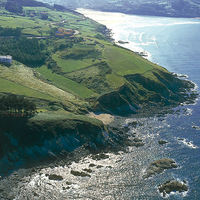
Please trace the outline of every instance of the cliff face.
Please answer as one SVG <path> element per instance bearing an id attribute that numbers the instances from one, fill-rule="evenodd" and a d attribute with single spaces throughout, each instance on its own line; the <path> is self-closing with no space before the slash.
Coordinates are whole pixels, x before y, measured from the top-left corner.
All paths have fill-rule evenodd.
<path id="1" fill-rule="evenodd" d="M 141 74 L 136 74 L 128 75 L 124 76 L 127 82 L 116 91 L 102 95 L 97 99 L 98 103 L 95 108 L 98 111 L 104 110 L 106 112 L 111 112 L 115 114 L 119 114 L 124 115 L 132 113 L 136 113 L 139 108 L 143 108 L 143 105 L 157 105 L 162 106 L 177 105 L 189 99 L 194 99 L 188 93 L 193 87 L 194 89 L 194 84 L 186 80 L 180 79 L 169 73 L 157 70 L 152 72 L 152 77 L 150 78 Z"/>
<path id="2" fill-rule="evenodd" d="M 66 155 L 79 147 L 83 146 L 87 149 L 96 151 L 109 146 L 111 143 L 111 139 L 110 134 L 101 122 L 97 120 L 88 118 L 84 119 L 80 119 L 71 117 L 71 119 L 64 117 L 52 116 L 52 119 L 46 118 L 43 114 L 38 114 L 42 116 L 38 116 L 34 117 L 31 119 L 27 119 L 1 118 L 0 123 L 0 169 L 1 175 L 8 173 L 11 170 L 41 161 L 54 160 L 62 156 L 66 156 Z"/>

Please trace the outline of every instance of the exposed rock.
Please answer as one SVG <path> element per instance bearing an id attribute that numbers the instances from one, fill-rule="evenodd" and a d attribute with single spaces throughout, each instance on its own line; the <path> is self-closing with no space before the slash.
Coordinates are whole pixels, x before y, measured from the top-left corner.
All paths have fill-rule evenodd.
<path id="1" fill-rule="evenodd" d="M 142 142 L 142 140 L 138 138 L 134 138 L 133 140 L 129 140 L 125 143 L 129 146 L 133 146 L 138 147 L 144 146 L 144 142 Z"/>
<path id="2" fill-rule="evenodd" d="M 89 173 L 92 173 L 92 170 L 90 169 L 85 169 L 87 168 L 83 169 L 83 171 L 85 171 Z"/>
<path id="3" fill-rule="evenodd" d="M 188 190 L 188 186 L 177 181 L 167 180 L 166 182 L 162 184 L 159 188 L 160 193 L 163 193 L 163 197 L 165 197 L 167 192 L 168 195 L 170 192 L 174 192 L 178 191 L 180 192 L 178 193 L 183 192 Z"/>
<path id="4" fill-rule="evenodd" d="M 96 165 L 92 163 L 88 166 L 91 167 L 95 167 Z"/>
<path id="5" fill-rule="evenodd" d="M 72 183 L 68 181 L 66 183 L 67 185 L 71 185 Z"/>
<path id="6" fill-rule="evenodd" d="M 171 159 L 165 158 L 164 159 L 160 159 L 155 161 L 151 163 L 149 167 L 147 168 L 145 176 L 144 174 L 143 176 L 144 180 L 146 178 L 148 178 L 157 173 L 158 173 L 158 174 L 162 172 L 166 169 L 177 168 L 177 165 L 174 163 L 176 162 Z"/>
<path id="7" fill-rule="evenodd" d="M 97 168 L 102 168 L 103 166 L 102 165 L 98 165 Z"/>
<path id="8" fill-rule="evenodd" d="M 85 176 L 92 177 L 90 175 L 84 172 L 82 172 L 71 170 L 71 174 L 75 176 L 76 176 L 87 177 Z"/>
<path id="9" fill-rule="evenodd" d="M 142 139 L 138 138 L 134 138 L 133 141 L 137 143 L 140 142 L 142 142 Z"/>
<path id="10" fill-rule="evenodd" d="M 35 192 L 32 194 L 35 196 L 40 196 Z"/>
<path id="11" fill-rule="evenodd" d="M 167 141 L 161 140 L 157 142 L 161 145 L 168 143 Z"/>
<path id="12" fill-rule="evenodd" d="M 198 126 L 193 126 L 191 127 L 197 130 L 200 130 L 200 127 Z"/>
<path id="13" fill-rule="evenodd" d="M 125 132 L 131 131 L 130 130 L 130 128 L 128 126 L 124 126 L 123 128 Z"/>
<path id="14" fill-rule="evenodd" d="M 128 126 L 132 126 L 132 127 L 136 128 L 136 127 L 138 123 L 137 121 L 133 121 L 133 122 L 128 123 Z"/>
<path id="15" fill-rule="evenodd" d="M 66 187 L 61 188 L 64 190 L 69 189 L 71 188 L 68 186 Z"/>
<path id="16" fill-rule="evenodd" d="M 139 147 L 144 146 L 144 143 L 142 142 L 138 142 L 134 144 L 135 147 Z"/>
<path id="17" fill-rule="evenodd" d="M 107 155 L 103 153 L 95 155 L 92 156 L 93 161 L 94 160 L 101 160 L 109 158 L 109 155 Z"/>
<path id="18" fill-rule="evenodd" d="M 63 177 L 59 175 L 54 174 L 50 175 L 46 174 L 46 176 L 48 176 L 50 180 L 54 180 L 59 181 L 63 180 Z"/>

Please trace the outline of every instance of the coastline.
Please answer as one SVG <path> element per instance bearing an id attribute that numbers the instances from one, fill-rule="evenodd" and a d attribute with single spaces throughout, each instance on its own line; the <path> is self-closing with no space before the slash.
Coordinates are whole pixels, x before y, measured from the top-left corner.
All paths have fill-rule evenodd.
<path id="1" fill-rule="evenodd" d="M 148 27 L 154 26 L 151 24 L 155 23 L 159 27 L 161 24 L 153 20 L 159 16 L 148 16 L 142 15 L 128 14 L 116 12 L 107 12 L 81 8 L 77 8 L 76 11 L 79 12 L 85 16 L 90 18 L 106 26 L 111 32 L 111 37 L 117 45 L 121 46 L 132 51 L 136 53 L 136 54 L 145 52 L 146 56 L 141 56 L 144 58 L 148 60 L 153 63 L 157 64 L 158 63 L 154 62 L 151 54 L 145 47 L 149 45 L 150 44 L 155 44 L 158 48 L 156 38 L 148 38 L 151 39 L 147 42 L 143 41 L 143 36 L 144 32 L 139 33 L 136 31 L 134 31 L 134 37 L 139 37 L 141 44 L 138 44 L 138 42 L 134 42 L 130 41 L 129 37 L 130 37 L 132 33 L 128 31 L 125 35 L 123 31 L 122 32 L 123 27 L 127 29 L 132 26 L 132 23 L 134 23 L 134 27 L 138 28 L 143 27 Z M 200 24 L 199 19 L 197 18 L 178 18 L 174 17 L 160 16 L 161 20 L 165 20 L 169 22 L 167 25 L 168 26 L 179 24 L 179 25 L 183 24 L 187 24 L 192 19 L 196 19 L 196 21 L 191 23 L 193 23 Z M 141 22 L 141 19 L 145 19 L 147 17 L 151 19 L 149 22 L 145 21 L 145 20 Z M 183 19 L 186 20 L 184 23 L 180 22 L 179 19 Z M 123 39 L 122 40 L 121 35 L 123 35 Z M 120 41 L 124 41 L 122 43 L 118 42 Z M 170 20 L 168 19 L 172 19 L 172 21 Z"/>
<path id="2" fill-rule="evenodd" d="M 120 46 L 130 50 L 134 52 L 139 55 L 141 54 L 142 57 L 151 61 L 151 54 L 144 49 L 145 48 L 138 47 L 135 43 L 128 40 L 128 39 L 129 36 L 127 34 L 126 39 L 122 40 L 120 38 L 120 33 L 121 35 L 120 29 L 117 29 L 117 25 L 119 24 L 126 23 L 125 15 L 126 17 L 127 15 L 127 14 L 115 12 L 108 12 L 98 11 L 87 9 L 81 8 L 77 8 L 76 11 L 79 12 L 85 16 L 90 18 L 97 22 L 106 26 L 108 30 L 110 30 L 111 39 L 113 39 L 114 43 Z M 136 21 L 139 20 L 137 19 L 144 16 L 130 15 L 133 16 Z M 142 54 L 145 53 L 145 54 L 143 57 Z"/>
<path id="3" fill-rule="evenodd" d="M 39 179 L 40 183 L 44 183 L 42 182 L 43 180 L 45 184 L 50 184 L 52 180 L 52 182 L 58 181 L 59 184 L 61 183 L 64 185 L 59 185 L 60 189 L 61 188 L 67 188 L 71 190 L 74 189 L 73 186 L 73 185 L 77 186 L 73 183 L 72 186 L 68 186 L 67 182 L 65 185 L 64 180 L 68 180 L 69 176 L 73 176 L 72 175 L 68 169 L 69 173 L 66 173 L 66 166 L 67 164 L 63 161 L 59 162 L 61 163 L 56 163 L 56 165 L 54 161 L 51 165 L 49 165 L 47 169 L 43 169 L 39 167 L 36 167 L 30 170 L 28 175 L 26 175 L 28 180 L 27 182 L 31 180 L 33 182 L 39 180 L 34 177 L 39 177 Z M 125 118 L 121 119 L 117 118 L 118 119 L 112 119 L 115 118 L 111 115 L 105 114 L 99 114 L 99 115 L 92 113 L 91 113 L 87 116 L 92 117 L 100 120 L 105 124 L 111 124 L 112 127 L 110 128 L 116 129 L 116 127 L 119 128 L 117 127 L 122 128 L 119 126 L 123 124 L 120 122 L 124 121 Z M 154 114 L 164 116 L 166 113 L 167 115 L 167 109 L 169 108 L 163 108 L 164 112 L 162 112 L 159 108 L 155 107 L 154 109 L 152 106 L 151 110 L 145 111 L 145 108 L 142 112 L 144 113 L 138 113 L 137 117 L 140 118 L 141 116 L 144 117 L 150 117 L 147 115 L 151 115 Z M 80 163 L 79 162 L 78 157 L 80 157 L 80 159 L 89 154 L 91 153 L 84 148 L 80 147 L 80 149 L 77 149 L 77 156 L 75 151 L 71 153 L 76 155 L 70 160 L 73 162 L 75 161 L 77 164 L 77 166 L 82 164 Z M 65 167 L 65 168 L 62 173 L 66 175 L 62 175 L 64 179 L 63 181 L 58 179 L 59 180 L 56 180 L 56 176 L 55 173 L 60 175 L 61 172 L 60 171 Z M 138 125 L 136 121 L 133 121 L 131 125 L 131 123 L 124 127 L 126 128 L 130 126 L 142 126 L 142 124 L 138 123 Z M 77 167 L 80 171 L 85 168 L 87 171 L 92 170 L 89 168 L 89 163 L 88 165 L 83 165 L 83 167 Z M 127 146 L 132 146 L 129 144 L 135 144 L 131 141 L 128 141 L 128 143 L 125 139 L 122 143 L 125 142 L 124 145 L 126 145 L 128 149 L 129 147 Z M 98 154 L 102 156 L 102 157 L 105 156 L 105 161 L 107 154 Z M 86 173 L 86 177 L 89 177 L 92 175 L 94 177 L 93 173 L 89 176 L 88 173 L 90 172 Z M 141 142 L 137 142 L 139 143 L 134 145 L 141 145 L 142 147 L 143 143 Z M 146 157 L 140 159 L 147 160 L 142 162 L 148 162 Z M 139 138 L 135 138 L 134 137 L 135 141 L 140 141 L 140 139 Z M 150 148 L 150 144 L 149 144 L 147 145 L 146 143 L 144 148 L 147 148 L 148 145 Z M 149 149 L 144 149 L 146 151 L 146 155 L 148 153 Z M 51 179 L 48 177 L 53 176 L 54 176 L 55 179 Z M 54 156 L 53 159 L 57 159 L 59 157 L 55 157 L 52 153 L 52 156 Z M 22 182 L 25 175 L 23 173 L 22 175 Z M 111 138 L 116 142 L 115 137 Z M 137 148 L 140 146 L 136 146 L 132 145 L 135 146 L 132 148 Z M 90 164 L 92 164 L 94 163 L 93 159 L 92 162 Z M 105 164 L 105 170 L 106 168 L 106 167 L 109 168 Z M 15 176 L 15 173 L 14 175 L 15 171 L 12 176 Z M 70 138 L 71 142 L 73 138 Z M 64 192 L 67 189 L 63 189 Z M 40 194 L 39 191 L 38 189 L 38 194 Z M 121 136 L 120 134 L 116 136 Z M 81 154 L 78 156 L 79 152 Z M 56 184 L 53 186 L 56 187 Z M 141 133 L 140 138 L 142 135 Z M 121 131 L 120 128 L 119 131 Z M 87 132 L 88 136 L 90 133 L 88 134 Z M 57 143 L 57 142 L 58 141 L 54 142 Z M 98 166 L 102 167 L 99 165 L 98 165 Z M 84 167 L 87 166 L 87 168 Z M 18 176 L 17 174 L 16 178 Z M 158 112 L 160 111 L 161 113 Z M 136 114 L 135 117 L 136 119 Z M 61 141 L 62 137 L 60 140 Z M 117 138 L 120 139 L 122 138 Z M 34 172 L 34 176 L 33 174 Z"/>

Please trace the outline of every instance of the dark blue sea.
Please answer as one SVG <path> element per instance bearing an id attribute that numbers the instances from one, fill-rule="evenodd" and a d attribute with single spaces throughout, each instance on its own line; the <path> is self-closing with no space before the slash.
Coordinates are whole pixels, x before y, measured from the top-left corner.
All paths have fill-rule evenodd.
<path id="1" fill-rule="evenodd" d="M 199 33 L 200 29 L 200 19 L 171 18 L 159 17 L 135 16 L 126 15 L 123 24 L 114 24 L 109 27 L 113 29 L 115 40 L 122 40 L 130 42 L 124 46 L 135 51 L 146 51 L 148 55 L 147 59 L 164 67 L 171 72 L 187 76 L 187 79 L 195 83 L 197 88 L 195 88 L 199 93 L 200 79 L 200 37 Z M 165 116 L 162 122 L 158 123 L 159 118 L 157 117 L 150 119 L 143 119 L 147 126 L 142 131 L 145 136 L 145 132 L 152 136 L 169 142 L 166 146 L 158 148 L 158 152 L 154 153 L 155 158 L 166 157 L 172 158 L 178 163 L 179 167 L 178 169 L 169 171 L 155 177 L 154 181 L 158 182 L 166 176 L 168 176 L 178 180 L 182 180 L 184 179 L 188 181 L 189 191 L 187 194 L 177 195 L 171 195 L 168 199 L 200 199 L 200 117 L 200 101 L 197 99 L 195 104 L 189 105 L 183 105 L 175 109 L 177 112 Z M 147 199 L 155 199 L 145 194 Z M 143 196 L 139 196 L 138 199 L 145 199 Z M 160 197 L 155 197 L 156 199 Z"/>
<path id="2" fill-rule="evenodd" d="M 166 114 L 162 116 L 155 116 L 147 118 L 135 118 L 133 116 L 124 120 L 121 125 L 125 126 L 130 122 L 137 121 L 139 125 L 135 127 L 131 127 L 130 136 L 134 133 L 144 141 L 145 145 L 141 147 L 129 147 L 126 153 L 120 151 L 118 155 L 110 153 L 107 159 L 96 161 L 89 156 L 78 163 L 74 162 L 70 165 L 44 168 L 23 179 L 23 181 L 19 182 L 13 190 L 15 194 L 15 199 L 92 199 L 111 200 L 147 199 L 152 200 L 163 199 L 163 195 L 159 193 L 158 187 L 159 183 L 163 183 L 167 180 L 172 179 L 177 180 L 181 182 L 185 180 L 189 190 L 181 193 L 174 192 L 164 198 L 171 199 L 187 199 L 196 200 L 200 199 L 200 102 L 197 98 L 194 104 L 184 104 L 174 109 L 173 114 Z M 140 16 L 136 16 L 117 14 L 112 13 L 102 14 L 102 12 L 90 11 L 93 15 L 86 14 L 96 20 L 94 16 L 98 17 L 101 22 L 107 25 L 114 33 L 113 37 L 117 40 L 127 41 L 130 43 L 123 46 L 135 51 L 146 51 L 148 55 L 147 59 L 164 67 L 170 71 L 179 74 L 186 75 L 186 78 L 196 84 L 195 90 L 199 92 L 200 80 L 200 19 L 184 19 Z M 142 178 L 151 162 L 163 158 L 169 158 L 174 160 L 179 168 L 166 170 L 147 179 Z M 70 170 L 81 170 L 85 168 L 92 169 L 91 177 L 77 177 L 70 174 Z M 49 180 L 45 174 L 57 174 L 63 177 L 63 181 L 57 181 Z M 157 142 L 163 139 L 169 143 L 161 145 Z M 111 18 L 115 21 L 107 23 Z M 95 165 L 92 168 L 91 163 Z"/>

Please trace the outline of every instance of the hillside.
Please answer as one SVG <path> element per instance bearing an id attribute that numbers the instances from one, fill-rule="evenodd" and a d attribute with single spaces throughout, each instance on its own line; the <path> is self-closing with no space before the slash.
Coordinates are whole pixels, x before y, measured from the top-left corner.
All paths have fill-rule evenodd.
<path id="1" fill-rule="evenodd" d="M 82 1 L 76 0 L 72 2 L 71 0 L 64 0 L 59 2 L 54 0 L 39 0 L 42 2 L 53 3 L 57 3 L 61 4 L 67 8 L 73 9 L 75 10 L 78 8 L 83 8 L 102 11 L 109 12 L 118 12 L 127 14 L 140 15 L 156 16 L 175 17 L 199 17 L 200 15 L 200 5 L 199 0 L 150 0 L 152 1 L 145 0 L 141 0 L 133 1 L 135 0 L 119 1 L 121 0 L 111 1 L 103 0 L 97 4 L 95 0 L 88 0 Z"/>
<path id="2" fill-rule="evenodd" d="M 6 92 L 53 101 L 66 105 L 68 111 L 80 113 L 76 110 L 83 110 L 86 112 L 90 110 L 115 112 L 117 108 L 129 105 L 133 106 L 134 110 L 151 101 L 164 105 L 184 101 L 183 95 L 180 97 L 179 90 L 183 82 L 172 76 L 167 70 L 148 61 L 135 53 L 109 42 L 105 34 L 108 33 L 106 27 L 80 14 L 76 15 L 68 12 L 60 12 L 44 7 L 27 7 L 23 6 L 23 13 L 18 14 L 10 13 L 2 8 L 0 12 L 1 16 L 2 38 L 6 38 L 6 40 L 1 40 L 1 54 L 11 55 L 14 60 L 9 67 L 1 64 L 1 71 L 0 76 L 2 85 L 1 92 Z M 16 30 L 21 29 L 17 36 L 13 36 L 6 33 Z M 123 109 L 119 112 L 123 115 Z M 73 110 L 71 105 L 75 105 Z M 45 20 L 43 15 L 46 16 Z"/>

